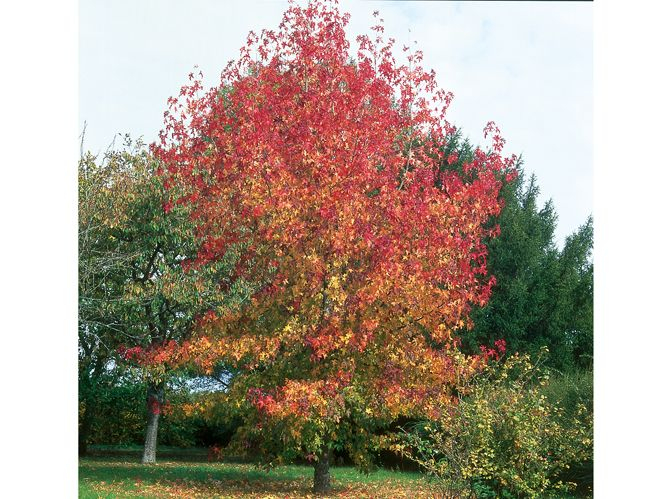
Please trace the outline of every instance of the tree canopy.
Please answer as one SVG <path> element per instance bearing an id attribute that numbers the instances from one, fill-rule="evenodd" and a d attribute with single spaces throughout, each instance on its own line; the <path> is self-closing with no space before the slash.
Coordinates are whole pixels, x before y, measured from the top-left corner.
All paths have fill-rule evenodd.
<path id="1" fill-rule="evenodd" d="M 95 395 L 100 393 L 99 381 L 114 381 L 111 371 L 129 365 L 141 368 L 149 388 L 149 412 L 159 416 L 164 397 L 164 384 L 178 364 L 169 353 L 177 351 L 192 332 L 194 319 L 234 298 L 234 289 L 222 294 L 219 283 L 226 281 L 232 262 L 224 259 L 197 269 L 184 267 L 183 263 L 197 254 L 199 241 L 190 220 L 187 205 L 165 210 L 174 191 L 168 193 L 156 168 L 156 163 L 142 142 L 133 142 L 127 136 L 122 148 L 108 150 L 101 159 L 86 153 L 79 162 L 79 308 L 80 398 L 84 401 L 81 450 L 85 450 L 86 433 L 91 423 Z M 147 459 L 156 460 L 152 452 Z M 155 435 L 150 440 L 155 446 Z"/>
<path id="2" fill-rule="evenodd" d="M 352 58 L 344 30 L 349 18 L 329 3 L 311 2 L 304 8 L 290 6 L 277 32 L 251 33 L 239 59 L 223 70 L 221 85 L 205 92 L 197 74 L 170 103 L 165 129 L 153 151 L 169 176 L 168 187 L 184 192 L 174 205 L 188 205 L 202 242 L 196 258 L 185 264 L 194 268 L 223 259 L 233 251 L 240 255 L 233 272 L 233 281 L 253 283 L 246 300 L 230 310 L 209 313 L 198 322 L 199 335 L 183 353 L 206 368 L 216 358 L 246 370 L 231 390 L 249 406 L 244 445 L 251 445 L 263 434 L 262 442 L 271 442 L 272 429 L 280 428 L 282 452 L 324 462 L 333 448 L 346 444 L 357 463 L 365 464 L 375 424 L 405 415 L 435 410 L 434 400 L 454 397 L 454 384 L 496 351 L 463 358 L 452 331 L 466 323 L 472 305 L 487 302 L 494 279 L 487 277 L 485 239 L 497 233 L 489 218 L 500 213 L 499 192 L 504 174 L 512 175 L 515 158 L 502 157 L 503 140 L 492 122 L 484 132 L 491 140 L 490 150 L 477 149 L 462 166 L 463 174 L 441 168 L 442 163 L 456 161 L 458 156 L 444 154 L 444 147 L 455 130 L 444 117 L 452 96 L 436 86 L 435 75 L 421 67 L 422 53 L 404 49 L 406 61 L 398 65 L 393 55 L 394 39 L 384 40 L 382 22 L 373 28 L 374 36 L 358 36 L 358 50 Z"/>

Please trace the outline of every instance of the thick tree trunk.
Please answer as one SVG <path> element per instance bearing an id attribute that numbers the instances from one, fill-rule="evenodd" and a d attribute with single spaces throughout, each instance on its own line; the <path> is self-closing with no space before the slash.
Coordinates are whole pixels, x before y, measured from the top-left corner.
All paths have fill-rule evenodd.
<path id="1" fill-rule="evenodd" d="M 156 454 L 158 427 L 161 410 L 164 402 L 164 384 L 162 383 L 149 383 L 147 390 L 147 423 L 144 450 L 142 461 L 143 464 L 152 464 L 156 462 Z"/>
<path id="2" fill-rule="evenodd" d="M 314 493 L 328 493 L 331 489 L 330 475 L 329 468 L 332 455 L 330 449 L 325 449 L 320 453 L 318 461 L 314 465 L 314 478 L 313 489 Z"/>

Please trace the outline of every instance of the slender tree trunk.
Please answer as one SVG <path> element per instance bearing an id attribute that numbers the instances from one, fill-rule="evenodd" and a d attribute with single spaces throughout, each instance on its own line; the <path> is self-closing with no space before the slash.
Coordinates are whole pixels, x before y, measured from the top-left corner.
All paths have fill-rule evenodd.
<path id="1" fill-rule="evenodd" d="M 158 427 L 161 410 L 164 402 L 164 382 L 158 383 L 149 383 L 147 390 L 147 422 L 144 452 L 142 459 L 142 464 L 152 464 L 156 462 L 156 454 Z"/>
<path id="2" fill-rule="evenodd" d="M 318 461 L 314 465 L 314 478 L 313 489 L 314 493 L 328 493 L 331 489 L 330 475 L 329 468 L 332 455 L 330 449 L 324 449 L 318 457 Z"/>

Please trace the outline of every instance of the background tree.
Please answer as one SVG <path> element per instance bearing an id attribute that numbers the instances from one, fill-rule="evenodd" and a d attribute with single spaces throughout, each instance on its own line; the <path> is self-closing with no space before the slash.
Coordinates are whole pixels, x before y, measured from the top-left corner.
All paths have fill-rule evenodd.
<path id="1" fill-rule="evenodd" d="M 235 260 L 223 258 L 213 264 L 195 269 L 184 266 L 183 262 L 195 255 L 199 246 L 186 206 L 172 206 L 162 178 L 157 174 L 156 163 L 141 142 L 132 142 L 127 136 L 123 148 L 106 152 L 100 161 L 90 154 L 83 155 L 79 167 L 79 297 L 80 397 L 82 401 L 80 437 L 85 443 L 95 407 L 94 395 L 101 392 L 94 387 L 103 374 L 121 362 L 141 367 L 147 386 L 147 420 L 144 462 L 155 462 L 156 440 L 161 408 L 164 402 L 166 382 L 175 364 L 164 349 L 175 350 L 189 337 L 194 320 L 207 311 L 223 305 L 230 293 L 220 294 L 220 283 L 226 283 L 227 271 Z"/>
<path id="2" fill-rule="evenodd" d="M 562 250 L 557 249 L 554 234 L 557 218 L 551 199 L 540 207 L 538 202 L 539 188 L 534 175 L 526 179 L 522 169 L 522 161 L 516 164 L 518 175 L 507 179 L 501 191 L 504 204 L 501 214 L 490 221 L 499 225 L 500 236 L 486 240 L 488 249 L 487 266 L 496 281 L 491 298 L 485 306 L 474 308 L 471 315 L 473 329 L 459 331 L 465 350 L 471 352 L 479 351 L 480 345 L 490 345 L 498 338 L 504 338 L 510 351 L 536 354 L 544 346 L 549 346 L 550 353 L 546 361 L 547 365 L 563 370 L 592 366 L 593 265 L 590 257 L 593 243 L 593 230 L 591 217 L 573 234 L 568 237 Z M 475 148 L 456 131 L 445 148 L 445 154 L 454 160 L 444 164 L 443 169 L 464 174 L 462 165 L 471 160 Z"/>
<path id="3" fill-rule="evenodd" d="M 488 218 L 499 213 L 499 176 L 514 164 L 501 156 L 503 141 L 492 123 L 486 129 L 493 137 L 491 150 L 474 149 L 472 160 L 463 165 L 466 176 L 440 170 L 444 145 L 453 129 L 444 118 L 451 95 L 437 88 L 433 75 L 421 67 L 422 54 L 408 52 L 406 64 L 398 65 L 392 55 L 393 41 L 384 42 L 382 23 L 374 27 L 375 37 L 359 36 L 357 58 L 352 61 L 344 31 L 348 18 L 331 5 L 313 1 L 305 8 L 290 6 L 277 32 L 251 33 L 240 58 L 225 69 L 220 87 L 204 92 L 195 74 L 178 99 L 171 99 L 161 143 L 153 150 L 171 176 L 170 184 L 183 189 L 181 201 L 191 206 L 202 242 L 194 267 L 218 261 L 242 240 L 245 244 L 233 275 L 236 281 L 258 283 L 247 299 L 235 309 L 205 317 L 199 324 L 200 338 L 191 342 L 186 355 L 203 366 L 220 358 L 245 372 L 232 382 L 231 394 L 245 410 L 245 425 L 239 436 L 240 445 L 261 450 L 268 459 L 304 456 L 314 462 L 314 490 L 328 490 L 331 453 L 345 446 L 357 465 L 369 465 L 369 453 L 379 442 L 373 431 L 399 416 L 436 411 L 436 400 L 453 397 L 453 386 L 483 361 L 484 355 L 466 359 L 458 352 L 451 332 L 466 322 L 471 305 L 486 303 L 492 282 L 480 277 L 486 273 L 484 237 L 496 233 Z"/>
<path id="4" fill-rule="evenodd" d="M 112 236 L 112 227 L 122 206 L 122 165 L 132 162 L 133 155 L 121 156 L 115 153 L 107 153 L 104 163 L 97 165 L 94 155 L 87 153 L 82 155 L 79 164 L 79 203 L 78 222 L 79 270 L 78 274 L 79 294 L 79 453 L 86 454 L 89 435 L 101 393 L 117 374 L 115 369 L 116 349 L 121 342 L 128 340 L 123 324 L 118 315 L 114 313 L 114 306 L 122 299 L 117 276 L 124 274 L 126 268 L 137 255 L 124 253 L 120 250 L 118 241 Z"/>
<path id="5" fill-rule="evenodd" d="M 590 216 L 587 221 L 576 231 L 566 239 L 564 247 L 560 253 L 558 282 L 560 286 L 562 302 L 556 305 L 555 312 L 558 316 L 560 327 L 555 329 L 555 336 L 559 338 L 560 332 L 566 332 L 563 344 L 556 348 L 565 347 L 565 351 L 572 355 L 563 366 L 568 369 L 572 363 L 577 368 L 592 370 L 593 356 L 593 319 L 594 265 L 591 257 L 593 245 L 593 222 Z"/>

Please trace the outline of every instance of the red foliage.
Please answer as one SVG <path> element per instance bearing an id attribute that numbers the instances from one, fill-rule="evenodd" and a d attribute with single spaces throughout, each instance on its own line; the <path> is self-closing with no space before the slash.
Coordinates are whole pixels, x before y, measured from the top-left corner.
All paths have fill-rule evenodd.
<path id="1" fill-rule="evenodd" d="M 483 345 L 480 346 L 480 350 L 485 360 L 492 359 L 497 361 L 505 354 L 506 350 L 506 344 L 505 340 L 499 339 L 494 342 L 494 348 L 490 348 Z"/>
<path id="2" fill-rule="evenodd" d="M 250 368 L 281 355 L 307 354 L 314 369 L 302 376 L 316 381 L 287 381 L 271 395 L 258 389 L 247 396 L 263 412 L 273 412 L 281 403 L 297 414 L 309 412 L 303 405 L 339 393 L 344 385 L 336 377 L 343 365 L 351 375 L 365 378 L 371 390 L 381 390 L 389 405 L 427 400 L 457 375 L 448 355 L 455 347 L 450 332 L 467 323 L 470 306 L 487 302 L 494 279 L 486 279 L 486 248 L 482 240 L 499 230 L 487 224 L 500 211 L 500 178 L 511 171 L 514 160 L 501 157 L 504 140 L 492 122 L 483 131 L 492 140 L 490 150 L 476 149 L 473 160 L 464 165 L 466 179 L 442 166 L 455 161 L 457 156 L 444 157 L 443 150 L 455 128 L 444 118 L 452 96 L 436 86 L 435 75 L 421 67 L 422 53 L 405 50 L 406 63 L 398 64 L 393 54 L 394 40 L 383 40 L 383 25 L 373 26 L 374 37 L 360 36 L 353 63 L 344 31 L 349 16 L 316 0 L 304 8 L 290 5 L 277 32 L 251 33 L 239 59 L 224 69 L 220 86 L 204 92 L 199 77 L 190 74 L 191 83 L 181 89 L 179 98 L 170 98 L 165 128 L 153 150 L 177 184 L 187 191 L 181 202 L 190 203 L 203 242 L 195 266 L 220 259 L 231 250 L 242 252 L 233 277 L 259 285 L 246 306 L 223 317 L 210 314 L 198 322 L 199 330 L 214 332 L 223 340 L 194 342 L 189 352 L 210 352 Z M 355 360 L 369 354 L 384 368 L 379 371 L 360 367 Z M 432 376 L 418 375 L 420 365 L 430 365 Z"/>
<path id="3" fill-rule="evenodd" d="M 151 413 L 155 415 L 159 415 L 161 412 L 161 404 L 159 400 L 155 397 L 153 396 L 149 398 L 148 406 Z"/>
<path id="4" fill-rule="evenodd" d="M 184 352 L 190 344 L 186 341 L 180 344 L 173 340 L 163 342 L 151 344 L 149 347 L 136 346 L 128 348 L 124 345 L 119 346 L 117 351 L 123 359 L 140 367 L 156 366 L 161 364 L 173 366 L 177 366 L 182 361 Z"/>

